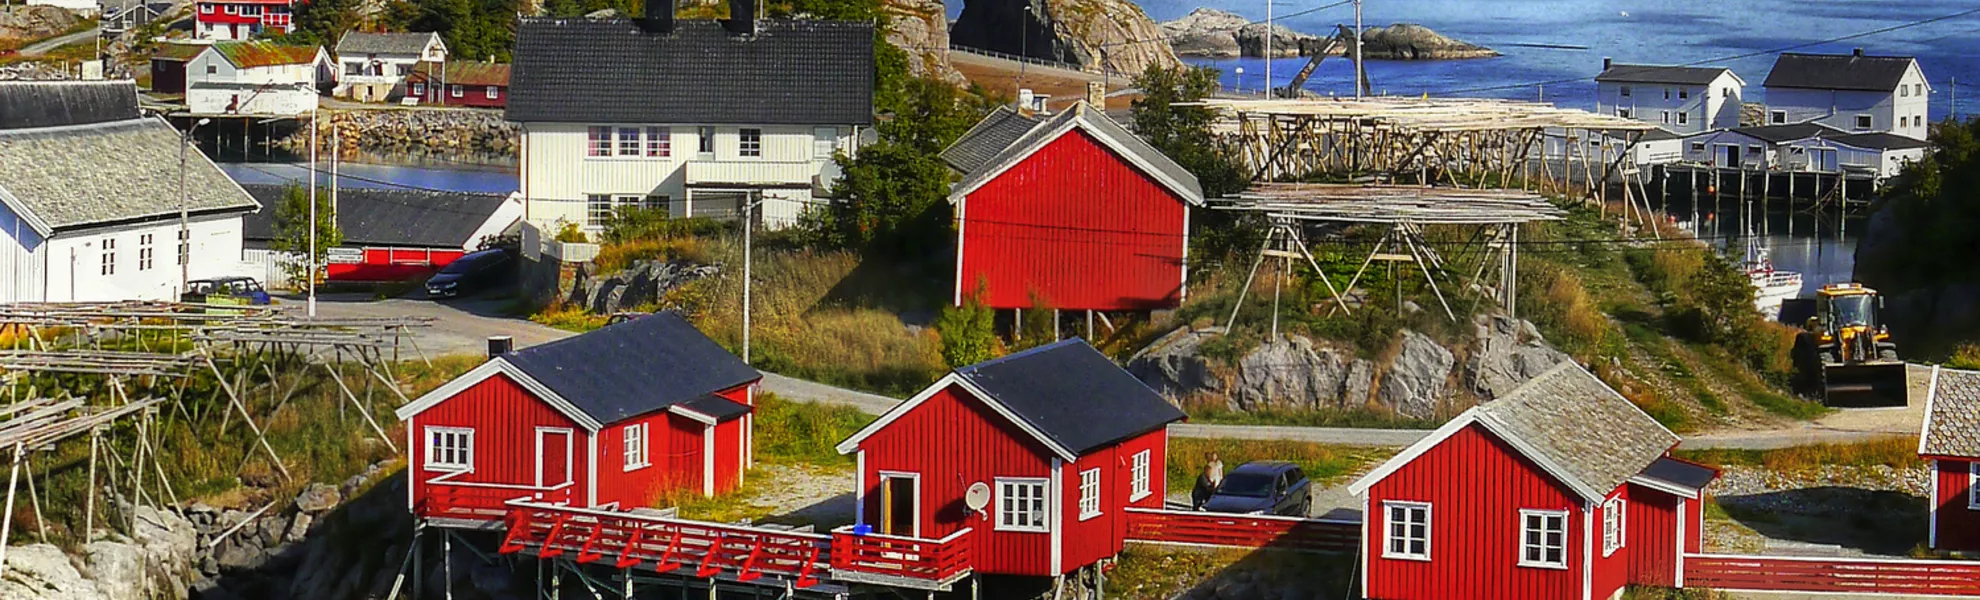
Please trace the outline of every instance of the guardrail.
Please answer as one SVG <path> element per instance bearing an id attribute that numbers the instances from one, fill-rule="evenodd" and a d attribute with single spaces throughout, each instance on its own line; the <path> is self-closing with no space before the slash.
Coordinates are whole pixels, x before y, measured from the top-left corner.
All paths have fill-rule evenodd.
<path id="1" fill-rule="evenodd" d="M 943 589 L 971 572 L 972 556 L 969 534 L 971 529 L 965 528 L 938 540 L 879 534 L 856 534 L 850 526 L 832 530 L 831 565 L 836 578 L 875 583 L 924 583 L 926 588 Z"/>
<path id="2" fill-rule="evenodd" d="M 499 551 L 508 555 L 532 548 L 540 559 L 570 555 L 577 563 L 591 563 L 610 558 L 617 569 L 648 567 L 659 573 L 690 572 L 696 577 L 707 578 L 727 572 L 743 583 L 771 575 L 789 578 L 798 589 L 817 585 L 827 568 L 831 536 L 803 532 L 724 524 L 618 511 L 578 508 L 537 502 L 510 501 L 509 530 Z"/>
<path id="3" fill-rule="evenodd" d="M 1227 548 L 1270 548 L 1323 553 L 1354 553 L 1359 545 L 1360 521 L 1344 519 L 1324 519 L 1129 508 L 1127 514 L 1127 542 Z"/>
<path id="4" fill-rule="evenodd" d="M 427 480 L 414 514 L 422 518 L 457 519 L 489 521 L 503 520 L 509 512 L 506 503 L 516 499 L 565 502 L 570 500 L 571 481 L 552 486 L 523 485 L 454 481 L 455 477 L 466 475 L 469 471 L 458 471 Z"/>
<path id="5" fill-rule="evenodd" d="M 1784 557 L 1696 554 L 1686 554 L 1680 587 L 1703 588 L 1737 591 L 1850 593 L 1854 594 L 1960 596 L 1980 596 L 1980 562 L 1894 559 L 1862 559 L 1815 557 Z"/>

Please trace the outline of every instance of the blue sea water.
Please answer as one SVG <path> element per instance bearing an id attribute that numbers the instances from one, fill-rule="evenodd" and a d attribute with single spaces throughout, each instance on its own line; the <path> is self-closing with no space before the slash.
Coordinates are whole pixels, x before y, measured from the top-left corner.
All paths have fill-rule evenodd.
<path id="1" fill-rule="evenodd" d="M 496 193 L 509 193 L 519 189 L 519 177 L 514 167 L 488 167 L 457 165 L 435 166 L 396 165 L 347 162 L 338 167 L 339 185 L 363 188 L 389 188 Z M 240 183 L 300 183 L 306 185 L 310 172 L 307 164 L 280 162 L 224 162 L 217 165 L 231 177 Z M 329 178 L 327 165 L 318 164 L 318 185 L 328 187 Z"/>

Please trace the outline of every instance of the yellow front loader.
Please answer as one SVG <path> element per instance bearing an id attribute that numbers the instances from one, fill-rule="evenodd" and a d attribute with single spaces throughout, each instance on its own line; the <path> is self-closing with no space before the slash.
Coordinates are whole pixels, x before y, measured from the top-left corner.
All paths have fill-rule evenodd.
<path id="1" fill-rule="evenodd" d="M 1908 402 L 1905 364 L 1898 356 L 1896 346 L 1880 317 L 1884 302 L 1877 291 L 1854 283 L 1825 285 L 1815 293 L 1816 315 L 1806 320 L 1806 331 L 1796 343 L 1796 364 L 1811 388 L 1818 390 L 1825 405 L 1837 407 L 1875 407 L 1904 406 Z"/>

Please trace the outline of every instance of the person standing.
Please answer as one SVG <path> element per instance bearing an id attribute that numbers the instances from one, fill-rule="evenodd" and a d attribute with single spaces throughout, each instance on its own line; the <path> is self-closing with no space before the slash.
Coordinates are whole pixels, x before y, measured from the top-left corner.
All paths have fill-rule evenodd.
<path id="1" fill-rule="evenodd" d="M 1191 494 L 1191 509 L 1200 511 L 1207 502 L 1223 478 L 1223 464 L 1216 453 L 1211 453 L 1203 470 L 1197 478 Z"/>

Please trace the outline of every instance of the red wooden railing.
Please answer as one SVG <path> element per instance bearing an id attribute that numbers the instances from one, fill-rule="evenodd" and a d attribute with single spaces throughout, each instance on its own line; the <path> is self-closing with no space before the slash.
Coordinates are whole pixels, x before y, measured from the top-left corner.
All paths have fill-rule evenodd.
<path id="1" fill-rule="evenodd" d="M 509 514 L 507 502 L 518 499 L 544 501 L 553 503 L 569 501 L 573 485 L 569 482 L 551 486 L 518 485 L 454 481 L 453 479 L 468 473 L 464 471 L 442 475 L 426 481 L 423 493 L 419 494 L 415 514 L 423 518 L 446 518 L 488 521 L 500 521 Z"/>
<path id="2" fill-rule="evenodd" d="M 1681 587 L 1706 588 L 1724 590 L 1954 596 L 1980 596 L 1980 562 L 1892 559 L 1887 560 L 1814 557 L 1775 557 L 1693 554 L 1685 557 Z"/>
<path id="3" fill-rule="evenodd" d="M 1323 519 L 1128 508 L 1126 542 L 1238 548 L 1273 548 L 1303 551 L 1353 553 L 1359 544 L 1360 522 L 1351 520 Z"/>
<path id="4" fill-rule="evenodd" d="M 854 534 L 852 527 L 842 527 L 832 531 L 831 565 L 835 572 L 848 579 L 862 579 L 861 574 L 932 582 L 944 586 L 971 572 L 970 528 L 965 528 L 938 540 L 876 534 Z"/>

